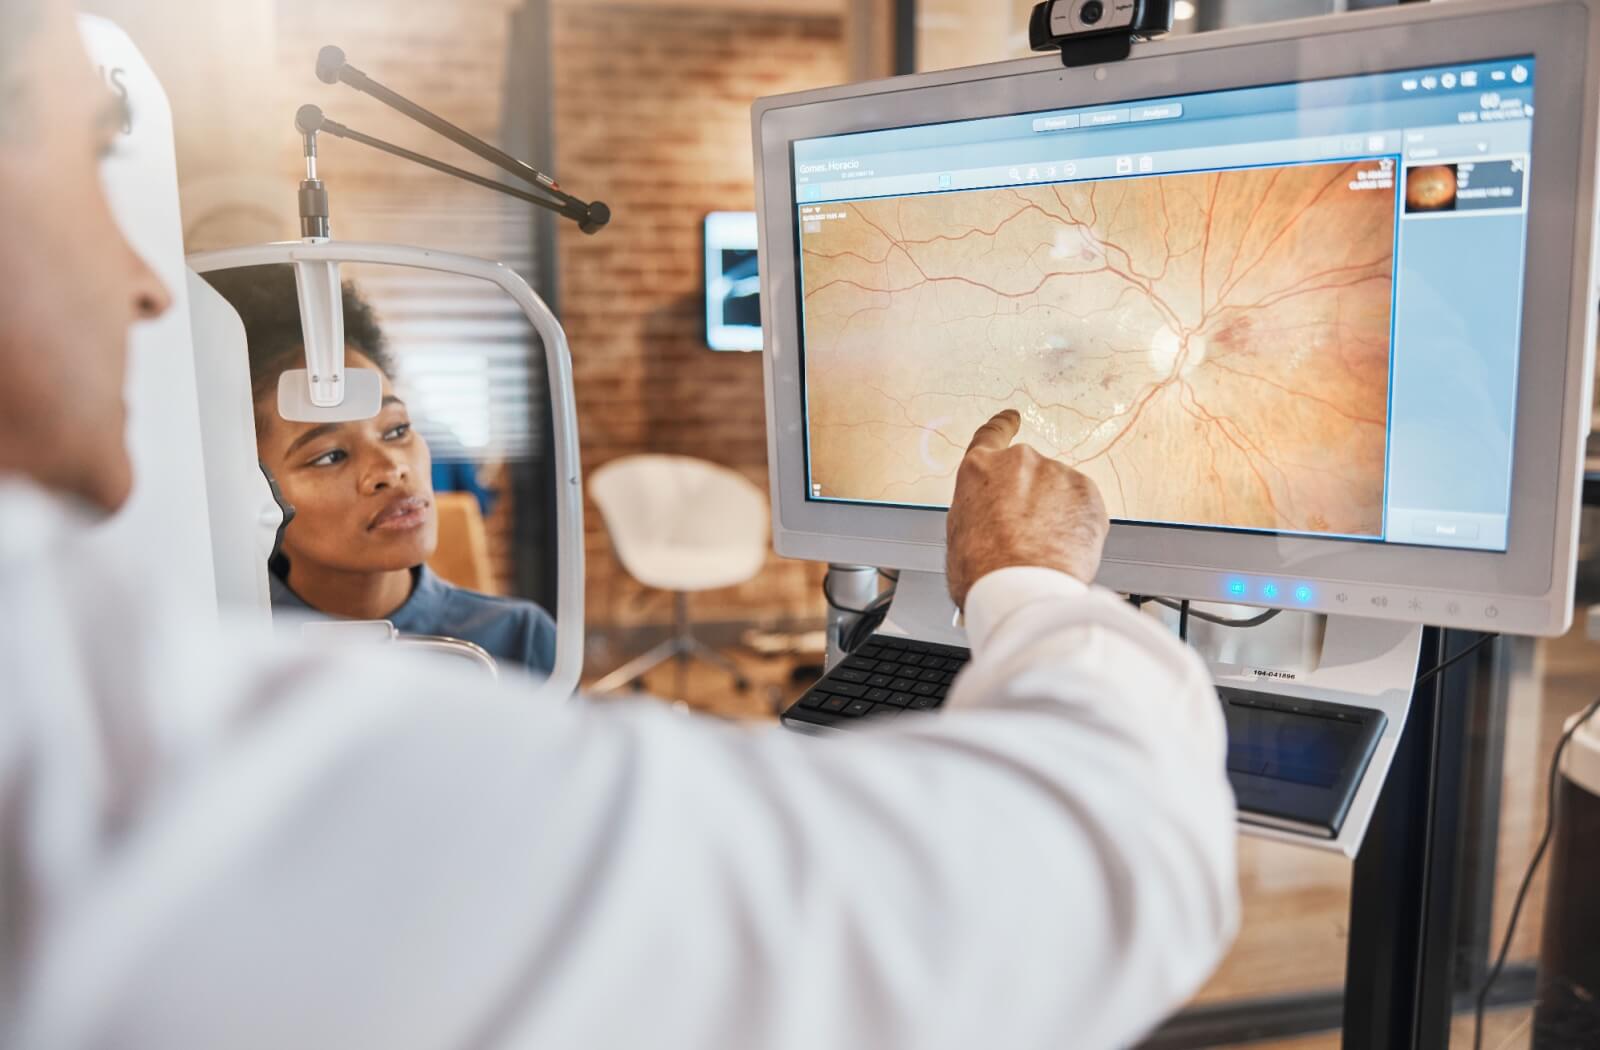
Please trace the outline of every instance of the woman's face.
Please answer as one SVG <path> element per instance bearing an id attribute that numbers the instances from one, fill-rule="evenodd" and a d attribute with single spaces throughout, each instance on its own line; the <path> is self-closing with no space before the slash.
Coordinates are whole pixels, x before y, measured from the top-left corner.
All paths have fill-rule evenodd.
<path id="1" fill-rule="evenodd" d="M 412 430 L 406 406 L 395 396 L 388 377 L 383 377 L 383 406 L 375 418 L 351 422 L 322 424 L 286 421 L 277 415 L 275 404 L 261 406 L 257 451 L 296 513 L 284 534 L 283 551 L 299 571 L 314 567 L 350 572 L 381 572 L 417 566 L 431 556 L 437 544 L 437 524 L 431 485 L 431 457 L 424 439 Z M 346 367 L 376 368 L 367 356 L 347 347 Z"/>

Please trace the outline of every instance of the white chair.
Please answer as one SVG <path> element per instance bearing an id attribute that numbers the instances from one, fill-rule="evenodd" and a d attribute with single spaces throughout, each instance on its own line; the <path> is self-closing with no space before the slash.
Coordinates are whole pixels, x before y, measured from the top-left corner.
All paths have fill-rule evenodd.
<path id="1" fill-rule="evenodd" d="M 602 516 L 622 566 L 635 579 L 646 586 L 674 593 L 674 636 L 601 678 L 591 689 L 598 693 L 638 683 L 644 674 L 670 659 L 700 659 L 731 673 L 739 690 L 749 683 L 731 660 L 697 640 L 689 630 L 687 593 L 737 585 L 753 578 L 765 564 L 769 532 L 769 508 L 765 493 L 732 469 L 694 458 L 675 455 L 646 454 L 619 458 L 598 469 L 588 480 L 589 492 Z"/>

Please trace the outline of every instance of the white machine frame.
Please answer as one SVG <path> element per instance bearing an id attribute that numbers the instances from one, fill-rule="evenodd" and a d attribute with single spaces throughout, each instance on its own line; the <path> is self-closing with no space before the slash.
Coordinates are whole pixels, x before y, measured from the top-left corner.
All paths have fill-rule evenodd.
<path id="1" fill-rule="evenodd" d="M 931 572 L 943 570 L 944 512 L 925 509 L 852 505 L 807 499 L 800 343 L 790 158 L 792 141 L 855 132 L 1533 54 L 1536 109 L 1528 201 L 1528 250 L 1519 362 L 1510 525 L 1505 553 L 1124 524 L 1113 524 L 1098 582 L 1120 591 L 1229 602 L 1229 579 L 1285 580 L 1313 585 L 1300 610 L 1340 613 L 1522 634 L 1557 634 L 1570 624 L 1584 437 L 1588 429 L 1595 316 L 1592 258 L 1595 244 L 1596 121 L 1600 100 L 1596 20 L 1586 0 L 1466 0 L 1447 4 L 1413 5 L 1175 38 L 1136 46 L 1131 59 L 1108 66 L 1064 69 L 1054 56 L 819 90 L 761 100 L 753 113 L 762 274 L 767 412 L 775 548 L 785 556 Z"/>
<path id="2" fill-rule="evenodd" d="M 582 670 L 584 647 L 584 565 L 582 488 L 570 351 L 565 333 L 555 316 L 522 277 L 503 264 L 491 260 L 411 246 L 377 243 L 308 239 L 194 253 L 186 261 L 197 274 L 249 266 L 306 262 L 366 263 L 398 266 L 455 274 L 496 284 L 517 303 L 543 342 L 550 388 L 557 519 L 558 573 L 556 661 L 551 674 L 539 691 L 540 696 L 570 697 L 576 690 Z"/>

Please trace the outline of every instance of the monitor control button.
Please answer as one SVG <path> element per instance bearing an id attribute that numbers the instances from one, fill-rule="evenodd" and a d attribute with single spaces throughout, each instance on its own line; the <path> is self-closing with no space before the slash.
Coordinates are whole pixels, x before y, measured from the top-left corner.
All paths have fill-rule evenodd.
<path id="1" fill-rule="evenodd" d="M 1446 611 L 1451 615 L 1455 615 L 1459 614 L 1461 610 L 1461 604 L 1457 601 L 1450 601 L 1446 607 Z"/>
<path id="2" fill-rule="evenodd" d="M 1491 604 L 1484 609 L 1484 615 L 1488 618 L 1493 619 L 1499 617 L 1499 611 L 1497 606 Z"/>
<path id="3" fill-rule="evenodd" d="M 1419 611 L 1424 607 L 1422 602 L 1419 598 L 1413 597 L 1408 602 L 1408 608 L 1413 611 Z"/>
<path id="4" fill-rule="evenodd" d="M 1349 595 L 1343 592 L 1341 592 L 1335 595 L 1335 599 L 1338 603 L 1343 604 L 1347 603 L 1349 599 Z"/>
<path id="5" fill-rule="evenodd" d="M 1386 596 L 1378 595 L 1372 597 L 1370 600 L 1371 605 L 1378 608 L 1388 608 L 1389 600 Z"/>

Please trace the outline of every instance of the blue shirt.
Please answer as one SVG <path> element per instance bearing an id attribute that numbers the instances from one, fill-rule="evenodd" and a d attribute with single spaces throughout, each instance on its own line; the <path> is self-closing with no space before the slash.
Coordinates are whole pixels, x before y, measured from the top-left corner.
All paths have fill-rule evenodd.
<path id="1" fill-rule="evenodd" d="M 424 565 L 412 570 L 414 582 L 410 597 L 386 618 L 401 634 L 445 636 L 478 644 L 501 664 L 519 664 L 536 674 L 547 676 L 554 667 L 556 626 L 551 616 L 536 604 L 522 599 L 489 596 L 449 584 Z M 301 599 L 275 571 L 269 574 L 273 609 L 304 615 L 324 615 Z"/>

